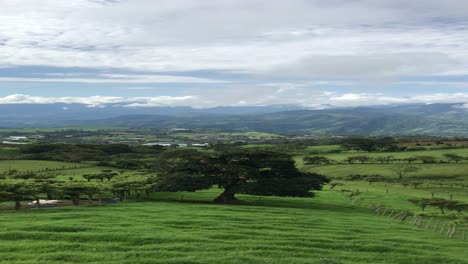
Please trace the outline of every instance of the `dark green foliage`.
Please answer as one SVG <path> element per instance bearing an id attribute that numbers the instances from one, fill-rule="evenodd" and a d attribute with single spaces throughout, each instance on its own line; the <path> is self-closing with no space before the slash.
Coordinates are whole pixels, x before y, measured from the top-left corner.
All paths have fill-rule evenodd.
<path id="1" fill-rule="evenodd" d="M 332 162 L 333 161 L 325 157 L 321 156 L 311 156 L 313 157 L 308 156 L 303 158 L 304 164 L 308 165 L 311 164 L 328 164 Z"/>
<path id="2" fill-rule="evenodd" d="M 356 162 L 360 162 L 361 164 L 365 164 L 364 163 L 372 160 L 372 158 L 371 157 L 362 155 L 363 156 L 356 156 L 348 157 L 346 161 L 351 164 Z"/>
<path id="3" fill-rule="evenodd" d="M 367 152 L 378 151 L 396 151 L 400 150 L 395 139 L 391 137 L 374 138 L 362 137 L 351 138 L 345 139 L 341 145 L 344 149 L 349 150 L 363 151 Z"/>
<path id="4" fill-rule="evenodd" d="M 120 175 L 114 178 L 114 179 L 111 183 L 111 189 L 115 196 L 123 200 L 130 198 L 139 198 L 145 196 L 147 197 L 149 194 L 155 190 L 155 186 L 156 176 L 149 174 L 132 174 L 130 175 Z"/>
<path id="5" fill-rule="evenodd" d="M 300 172 L 295 166 L 293 159 L 288 155 L 275 152 L 256 150 L 247 150 L 241 148 L 208 153 L 193 150 L 173 151 L 165 153 L 161 156 L 161 163 L 157 169 L 158 175 L 156 189 L 170 191 L 192 191 L 209 188 L 215 184 L 224 189 L 223 193 L 214 200 L 218 202 L 231 202 L 236 201 L 235 194 L 242 193 L 268 196 L 272 195 L 279 196 L 312 196 L 311 190 L 321 189 L 322 185 L 329 181 L 325 177 L 317 174 Z"/>
<path id="6" fill-rule="evenodd" d="M 119 174 L 117 173 L 116 173 L 111 170 L 103 170 L 99 173 L 95 174 L 87 174 L 83 175 L 83 179 L 84 178 L 89 182 L 92 180 L 101 181 L 101 182 L 105 180 L 103 179 L 107 179 L 107 181 L 109 181 L 113 178 Z"/>
<path id="7" fill-rule="evenodd" d="M 446 159 L 447 158 L 449 162 L 454 161 L 455 163 L 459 163 L 457 162 L 467 159 L 459 155 L 452 153 L 447 153 L 443 155 Z"/>
<path id="8" fill-rule="evenodd" d="M 382 182 L 386 181 L 386 178 L 384 176 L 376 174 L 370 175 L 364 174 L 366 175 L 360 174 L 351 174 L 346 177 L 347 180 L 356 181 L 366 181 L 370 183 L 368 184 L 372 184 L 374 182 Z"/>
<path id="9" fill-rule="evenodd" d="M 397 174 L 398 178 L 401 179 L 407 175 L 407 174 L 419 171 L 422 168 L 408 164 L 395 164 L 394 166 L 390 168 L 393 172 Z"/>
<path id="10" fill-rule="evenodd" d="M 423 163 L 437 163 L 437 158 L 433 156 L 425 155 L 418 155 L 420 156 L 415 156 L 415 158 L 416 158 L 422 162 Z"/>
<path id="11" fill-rule="evenodd" d="M 33 144 L 29 145 L 23 146 L 20 149 L 21 153 L 25 155 L 25 158 L 32 159 L 52 160 L 73 162 L 90 161 L 102 161 L 110 158 L 111 155 L 127 153 L 132 153 L 133 151 L 129 146 L 121 144 L 91 145 L 92 144 Z"/>
<path id="12" fill-rule="evenodd" d="M 460 201 L 454 201 L 441 198 L 423 198 L 419 199 L 409 199 L 409 201 L 419 206 L 424 212 L 424 209 L 428 206 L 436 207 L 436 208 L 440 209 L 441 213 L 445 215 L 445 209 L 453 210 L 458 212 L 459 214 L 460 212 L 468 210 L 468 204 Z"/>
<path id="13" fill-rule="evenodd" d="M 40 194 L 41 190 L 39 184 L 32 180 L 22 179 L 14 179 L 10 178 L 6 179 L 0 181 L 0 201 L 11 201 L 15 202 L 15 209 L 17 210 L 21 208 L 21 200 L 28 200 L 35 199 Z"/>
<path id="14" fill-rule="evenodd" d="M 408 164 L 412 164 L 410 163 L 414 162 L 418 160 L 418 158 L 414 157 L 411 157 L 407 158 L 402 159 L 402 161 L 406 161 Z"/>

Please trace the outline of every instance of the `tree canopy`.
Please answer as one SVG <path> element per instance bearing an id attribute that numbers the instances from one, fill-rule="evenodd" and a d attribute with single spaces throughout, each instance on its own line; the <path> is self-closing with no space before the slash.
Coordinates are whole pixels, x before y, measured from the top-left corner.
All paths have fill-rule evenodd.
<path id="1" fill-rule="evenodd" d="M 193 191 L 210 188 L 215 184 L 224 190 L 214 201 L 220 203 L 233 203 L 239 200 L 234 196 L 239 193 L 265 196 L 285 196 L 308 197 L 313 196 L 312 190 L 320 190 L 323 184 L 330 182 L 327 178 L 319 174 L 301 172 L 296 168 L 294 160 L 287 154 L 261 150 L 251 150 L 238 148 L 212 152 L 205 152 L 193 150 L 177 150 L 165 152 L 161 157 L 160 163 L 156 168 L 158 175 L 156 182 L 156 189 L 160 191 Z"/>

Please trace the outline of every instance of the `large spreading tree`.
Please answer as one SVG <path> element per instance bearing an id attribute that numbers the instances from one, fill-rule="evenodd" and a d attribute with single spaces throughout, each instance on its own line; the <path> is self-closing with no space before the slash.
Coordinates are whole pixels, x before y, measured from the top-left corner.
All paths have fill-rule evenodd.
<path id="1" fill-rule="evenodd" d="M 240 193 L 267 196 L 279 196 L 308 197 L 313 196 L 312 190 L 320 190 L 325 183 L 330 182 L 327 178 L 319 174 L 302 172 L 297 169 L 291 156 L 281 153 L 259 150 L 251 150 L 238 148 L 214 152 L 190 150 L 176 150 L 163 153 L 156 169 L 158 176 L 156 182 L 156 191 L 193 191 L 210 188 L 215 184 L 224 190 L 214 201 L 218 203 L 235 203 L 239 201 L 235 195 Z"/>

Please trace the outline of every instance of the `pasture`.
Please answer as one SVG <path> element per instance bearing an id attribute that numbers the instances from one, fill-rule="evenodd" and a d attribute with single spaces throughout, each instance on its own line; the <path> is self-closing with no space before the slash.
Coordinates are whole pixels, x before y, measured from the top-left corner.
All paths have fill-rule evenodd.
<path id="1" fill-rule="evenodd" d="M 321 191 L 315 199 L 239 196 L 248 204 L 235 206 L 210 204 L 206 203 L 217 195 L 220 190 L 212 189 L 206 191 L 191 193 L 157 193 L 152 196 L 153 201 L 120 203 L 112 205 L 71 207 L 58 209 L 27 210 L 16 212 L 0 212 L 0 263 L 16 264 L 37 263 L 240 263 L 309 263 L 326 264 L 377 263 L 396 264 L 467 263 L 468 256 L 466 241 L 447 239 L 435 233 L 420 230 L 413 226 L 372 215 L 366 208 L 354 207 L 337 192 Z M 178 202 L 183 195 L 186 202 Z"/>
<path id="2" fill-rule="evenodd" d="M 0 160 L 0 173 L 5 172 L 11 170 L 17 170 L 22 172 L 27 171 L 39 171 L 47 169 L 47 168 L 52 169 L 69 169 L 80 166 L 87 166 L 87 164 L 74 163 L 70 162 L 49 161 L 37 160 Z"/>
<path id="3" fill-rule="evenodd" d="M 391 156 L 396 159 L 401 159 L 408 158 L 416 156 L 434 156 L 435 158 L 445 160 L 443 154 L 457 154 L 463 156 L 468 156 L 468 148 L 439 149 L 433 149 L 413 151 L 389 152 L 357 152 L 353 151 L 347 152 L 345 151 L 337 153 L 326 153 L 332 150 L 339 150 L 338 146 L 331 145 L 329 146 L 324 146 L 310 147 L 306 149 L 305 154 L 316 155 L 315 151 L 321 151 L 320 155 L 324 156 L 330 159 L 340 162 L 345 162 L 348 157 L 359 156 L 365 155 L 374 158 L 380 157 Z"/>
<path id="4" fill-rule="evenodd" d="M 68 162 L 54 161 L 32 160 L 0 160 L 0 173 L 6 172 L 10 170 L 16 170 L 20 172 L 25 172 L 29 171 L 42 173 L 44 172 L 57 173 L 59 179 L 66 180 L 72 177 L 81 180 L 81 176 L 87 174 L 99 173 L 101 171 L 107 169 L 113 169 L 107 167 L 99 166 L 95 166 L 91 164 L 87 163 L 78 163 Z"/>
<path id="5" fill-rule="evenodd" d="M 341 184 L 337 189 L 342 189 L 363 192 L 360 196 L 366 204 L 372 204 L 381 205 L 401 210 L 407 209 L 413 212 L 423 213 L 418 206 L 408 201 L 410 199 L 429 198 L 433 197 L 468 202 L 468 162 L 464 161 L 457 163 L 439 162 L 445 160 L 444 154 L 450 153 L 468 157 L 468 148 L 446 149 L 432 149 L 417 151 L 395 152 L 374 152 L 370 153 L 364 152 L 349 152 L 331 153 L 326 151 L 337 147 L 335 146 L 320 146 L 306 149 L 320 150 L 322 156 L 332 160 L 333 164 L 321 164 L 305 165 L 302 159 L 305 156 L 296 156 L 296 163 L 304 170 L 322 174 Z M 400 180 L 394 169 L 398 166 L 404 166 L 406 162 L 381 163 L 376 161 L 369 161 L 363 164 L 359 163 L 350 164 L 346 162 L 347 157 L 364 155 L 373 158 L 388 156 L 392 156 L 396 159 L 402 159 L 417 156 L 432 156 L 438 159 L 438 163 L 425 163 L 415 162 L 411 165 L 417 167 L 418 171 L 408 173 Z M 351 180 L 350 175 L 380 175 L 384 180 L 371 183 L 363 180 Z M 456 218 L 454 211 L 450 216 L 443 216 L 437 208 L 427 208 L 424 214 L 447 218 Z"/>

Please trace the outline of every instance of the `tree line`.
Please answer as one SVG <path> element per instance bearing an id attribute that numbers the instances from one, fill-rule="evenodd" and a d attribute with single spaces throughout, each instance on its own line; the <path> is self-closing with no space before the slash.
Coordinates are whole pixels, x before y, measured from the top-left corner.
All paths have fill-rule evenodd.
<path id="1" fill-rule="evenodd" d="M 15 202 L 15 209 L 21 209 L 21 201 L 34 200 L 40 208 L 40 198 L 44 197 L 48 199 L 70 199 L 74 205 L 78 205 L 81 199 L 85 198 L 91 201 L 98 199 L 101 203 L 104 198 L 118 198 L 123 199 L 147 197 L 154 192 L 165 192 L 194 191 L 211 188 L 216 185 L 223 190 L 213 201 L 219 203 L 238 203 L 237 194 L 248 194 L 266 196 L 312 197 L 314 190 L 320 190 L 329 180 L 324 176 L 318 174 L 299 171 L 296 167 L 293 158 L 289 155 L 277 152 L 232 148 L 230 149 L 204 151 L 192 149 L 182 149 L 168 150 L 160 152 L 155 159 L 146 161 L 145 169 L 138 171 L 123 171 L 103 170 L 98 173 L 83 175 L 81 179 L 59 180 L 55 173 L 24 173 L 13 171 L 0 175 L 0 202 L 7 201 Z"/>
<path id="2" fill-rule="evenodd" d="M 391 163 L 400 162 L 411 164 L 417 162 L 427 164 L 445 162 L 452 163 L 450 162 L 458 163 L 462 161 L 468 160 L 468 158 L 457 154 L 451 153 L 442 154 L 446 160 L 441 160 L 436 157 L 428 155 L 420 155 L 399 159 L 398 159 L 391 155 L 374 157 L 366 155 L 351 156 L 346 158 L 345 163 L 352 164 L 359 163 L 357 164 L 374 163 L 387 164 Z M 316 164 L 333 164 L 338 162 L 334 160 L 323 156 L 307 156 L 303 158 L 304 164 L 309 165 Z"/>

